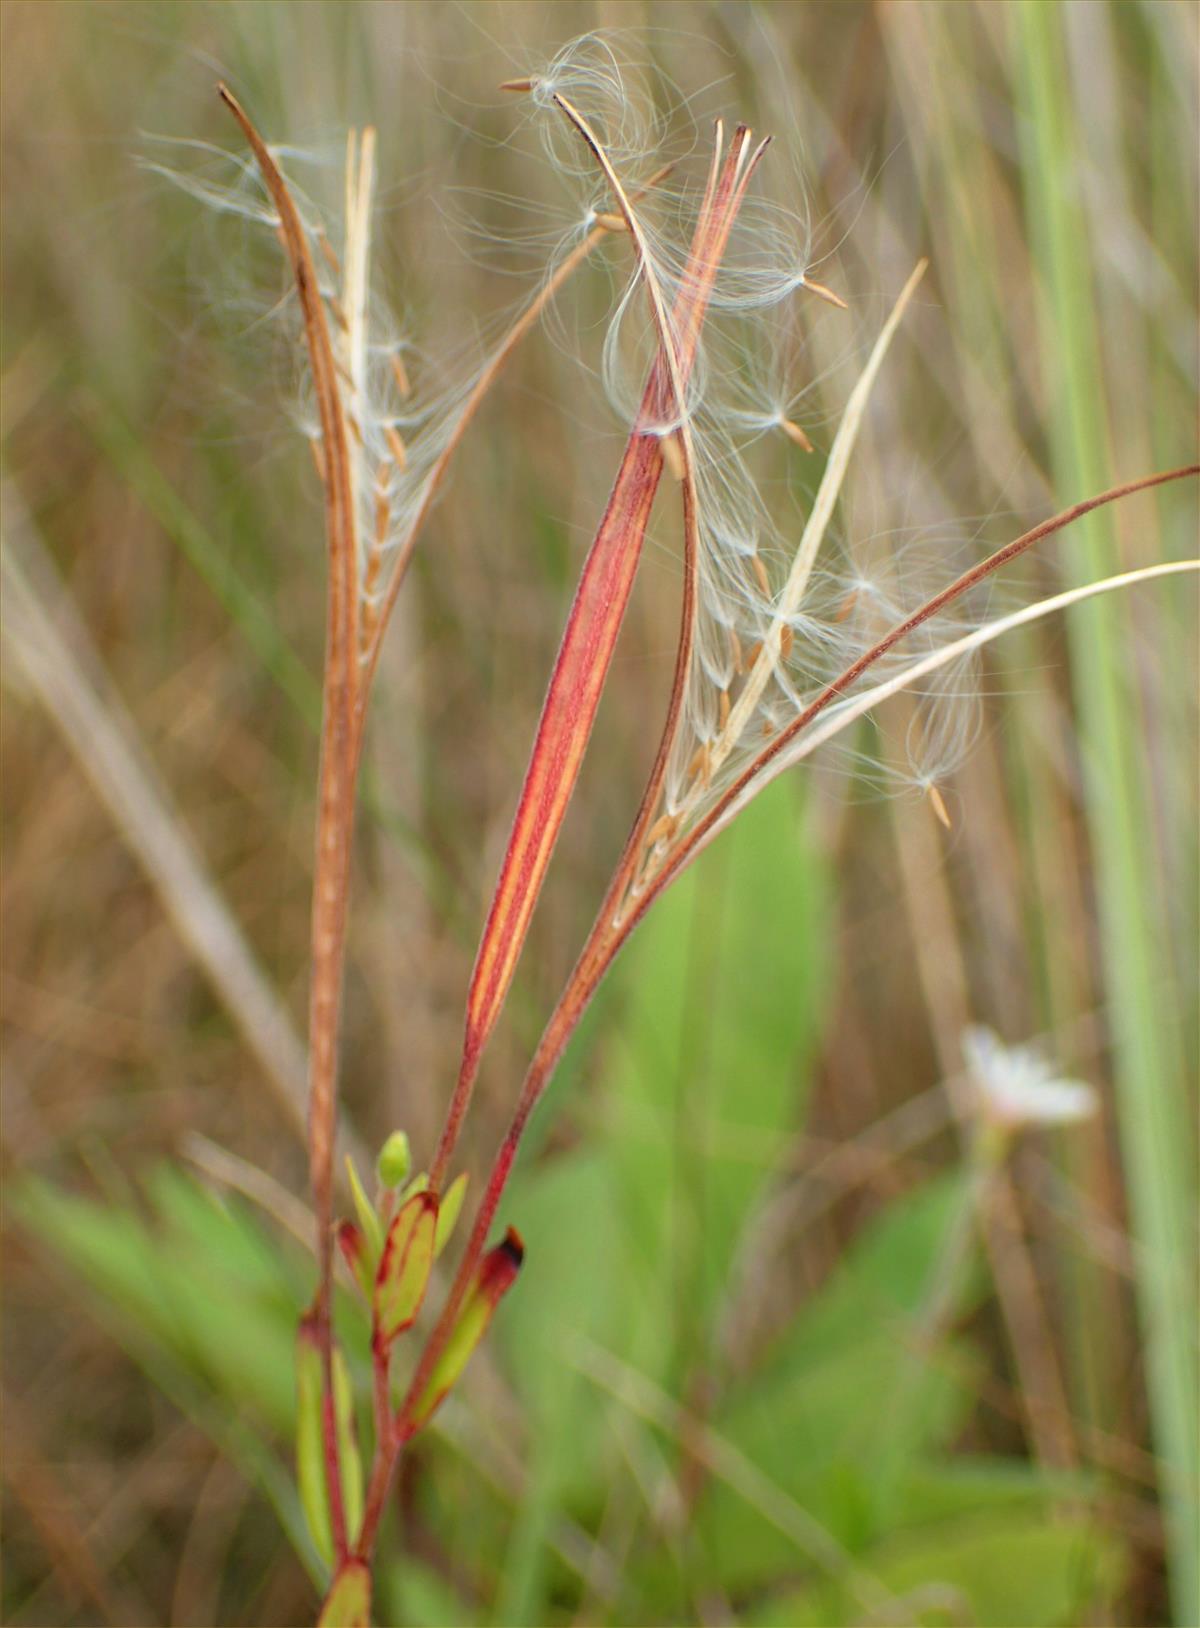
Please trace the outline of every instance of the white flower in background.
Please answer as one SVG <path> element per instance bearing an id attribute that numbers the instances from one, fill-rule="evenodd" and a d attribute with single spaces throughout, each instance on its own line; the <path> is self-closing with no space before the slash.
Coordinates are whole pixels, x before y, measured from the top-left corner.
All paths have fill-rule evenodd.
<path id="1" fill-rule="evenodd" d="M 991 1029 L 973 1025 L 962 1033 L 962 1050 L 983 1117 L 1010 1128 L 1031 1124 L 1041 1125 L 1074 1123 L 1090 1117 L 1097 1111 L 1098 1098 L 1094 1089 L 1084 1082 L 1058 1077 L 1055 1065 L 1032 1046 L 1007 1047 Z"/>

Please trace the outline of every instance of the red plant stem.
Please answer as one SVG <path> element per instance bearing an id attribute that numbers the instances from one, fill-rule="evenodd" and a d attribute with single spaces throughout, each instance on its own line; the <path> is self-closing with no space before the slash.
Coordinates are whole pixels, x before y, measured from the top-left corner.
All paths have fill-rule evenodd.
<path id="1" fill-rule="evenodd" d="M 389 1389 L 390 1373 L 391 1343 L 380 1340 L 377 1331 L 372 1338 L 373 1393 L 375 1433 L 376 1444 L 386 1439 L 390 1431 L 391 1413 Z"/>
<path id="2" fill-rule="evenodd" d="M 331 1306 L 332 1300 L 332 1207 L 338 1048 L 354 785 L 354 728 L 358 683 L 358 590 L 354 508 L 349 454 L 334 357 L 310 243 L 285 182 L 265 143 L 234 96 L 222 85 L 217 88 L 250 145 L 277 212 L 304 320 L 325 454 L 324 481 L 329 574 L 321 752 L 311 931 L 309 1022 L 309 1162 L 315 1214 L 318 1279 L 313 1319 L 323 1362 L 323 1430 L 334 1542 L 339 1563 L 347 1551 L 333 1395 Z"/>
<path id="3" fill-rule="evenodd" d="M 318 1285 L 311 1322 L 322 1360 L 322 1433 L 334 1539 L 339 1564 L 348 1552 L 332 1374 L 332 1210 L 338 1056 L 355 789 L 362 754 L 366 708 L 386 628 L 419 533 L 461 440 L 494 380 L 554 294 L 608 232 L 600 225 L 570 254 L 515 323 L 480 374 L 427 481 L 419 507 L 400 550 L 361 672 L 358 659 L 360 603 L 349 453 L 335 362 L 309 242 L 281 172 L 255 127 L 227 86 L 217 88 L 250 145 L 276 209 L 304 320 L 326 456 L 323 473 L 330 567 L 312 917 L 309 1019 L 309 1132 L 310 1178 L 314 1199 Z M 378 1440 L 386 1434 L 390 1409 L 388 1390 L 389 1352 L 374 1361 Z M 670 165 L 653 175 L 637 196 L 662 182 Z"/>

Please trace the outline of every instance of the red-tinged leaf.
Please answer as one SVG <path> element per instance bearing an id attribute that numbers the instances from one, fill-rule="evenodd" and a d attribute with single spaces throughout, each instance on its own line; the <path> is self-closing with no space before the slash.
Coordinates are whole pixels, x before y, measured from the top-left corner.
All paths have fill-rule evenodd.
<path id="1" fill-rule="evenodd" d="M 629 599 L 663 463 L 659 438 L 648 427 L 674 416 L 673 394 L 667 382 L 672 370 L 683 384 L 688 379 L 713 281 L 755 157 L 747 164 L 748 132 L 739 129 L 718 184 L 716 160 L 693 240 L 691 262 L 672 316 L 677 370 L 667 369 L 661 354 L 653 369 L 607 507 L 583 569 L 550 682 L 511 833 L 478 952 L 467 1004 L 467 1022 L 459 1087 L 435 1168 L 435 1185 L 457 1131 L 465 1096 L 484 1046 L 504 1002 L 580 768 Z"/>
<path id="2" fill-rule="evenodd" d="M 384 1346 L 411 1325 L 420 1310 L 432 1269 L 438 1217 L 438 1201 L 431 1192 L 423 1191 L 414 1195 L 401 1206 L 388 1230 L 375 1283 L 373 1303 L 374 1339 Z"/>
<path id="3" fill-rule="evenodd" d="M 438 1408 L 458 1380 L 484 1336 L 500 1300 L 516 1280 L 524 1257 L 524 1247 L 518 1232 L 510 1228 L 501 1244 L 487 1253 L 480 1262 L 475 1280 L 426 1385 L 414 1404 L 410 1419 L 410 1434 L 421 1428 Z"/>
<path id="4" fill-rule="evenodd" d="M 352 1274 L 369 1301 L 373 1293 L 373 1276 L 366 1243 L 361 1230 L 350 1220 L 341 1220 L 336 1229 L 336 1240 L 343 1257 Z"/>

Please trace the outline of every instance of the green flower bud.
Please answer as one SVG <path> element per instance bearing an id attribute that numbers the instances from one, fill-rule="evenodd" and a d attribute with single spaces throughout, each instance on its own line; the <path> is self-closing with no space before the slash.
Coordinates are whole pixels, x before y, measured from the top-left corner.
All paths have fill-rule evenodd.
<path id="1" fill-rule="evenodd" d="M 387 1189 L 398 1189 L 405 1181 L 411 1167 L 411 1158 L 409 1141 L 405 1132 L 398 1130 L 390 1134 L 380 1150 L 377 1161 L 377 1173 L 380 1184 Z"/>

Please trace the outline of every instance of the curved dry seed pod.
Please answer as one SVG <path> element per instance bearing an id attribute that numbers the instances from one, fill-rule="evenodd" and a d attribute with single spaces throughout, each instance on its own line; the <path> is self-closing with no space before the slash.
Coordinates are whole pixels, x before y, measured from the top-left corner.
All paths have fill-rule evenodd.
<path id="1" fill-rule="evenodd" d="M 408 1423 L 407 1435 L 412 1435 L 428 1421 L 460 1377 L 487 1330 L 498 1303 L 515 1281 L 524 1257 L 524 1245 L 515 1229 L 509 1228 L 502 1243 L 482 1258 L 475 1281 L 425 1387 L 413 1407 Z"/>
<path id="2" fill-rule="evenodd" d="M 388 1230 L 375 1282 L 373 1301 L 374 1342 L 383 1348 L 415 1321 L 424 1297 L 432 1268 L 439 1208 L 435 1195 L 423 1190 L 415 1194 L 400 1207 Z"/>

